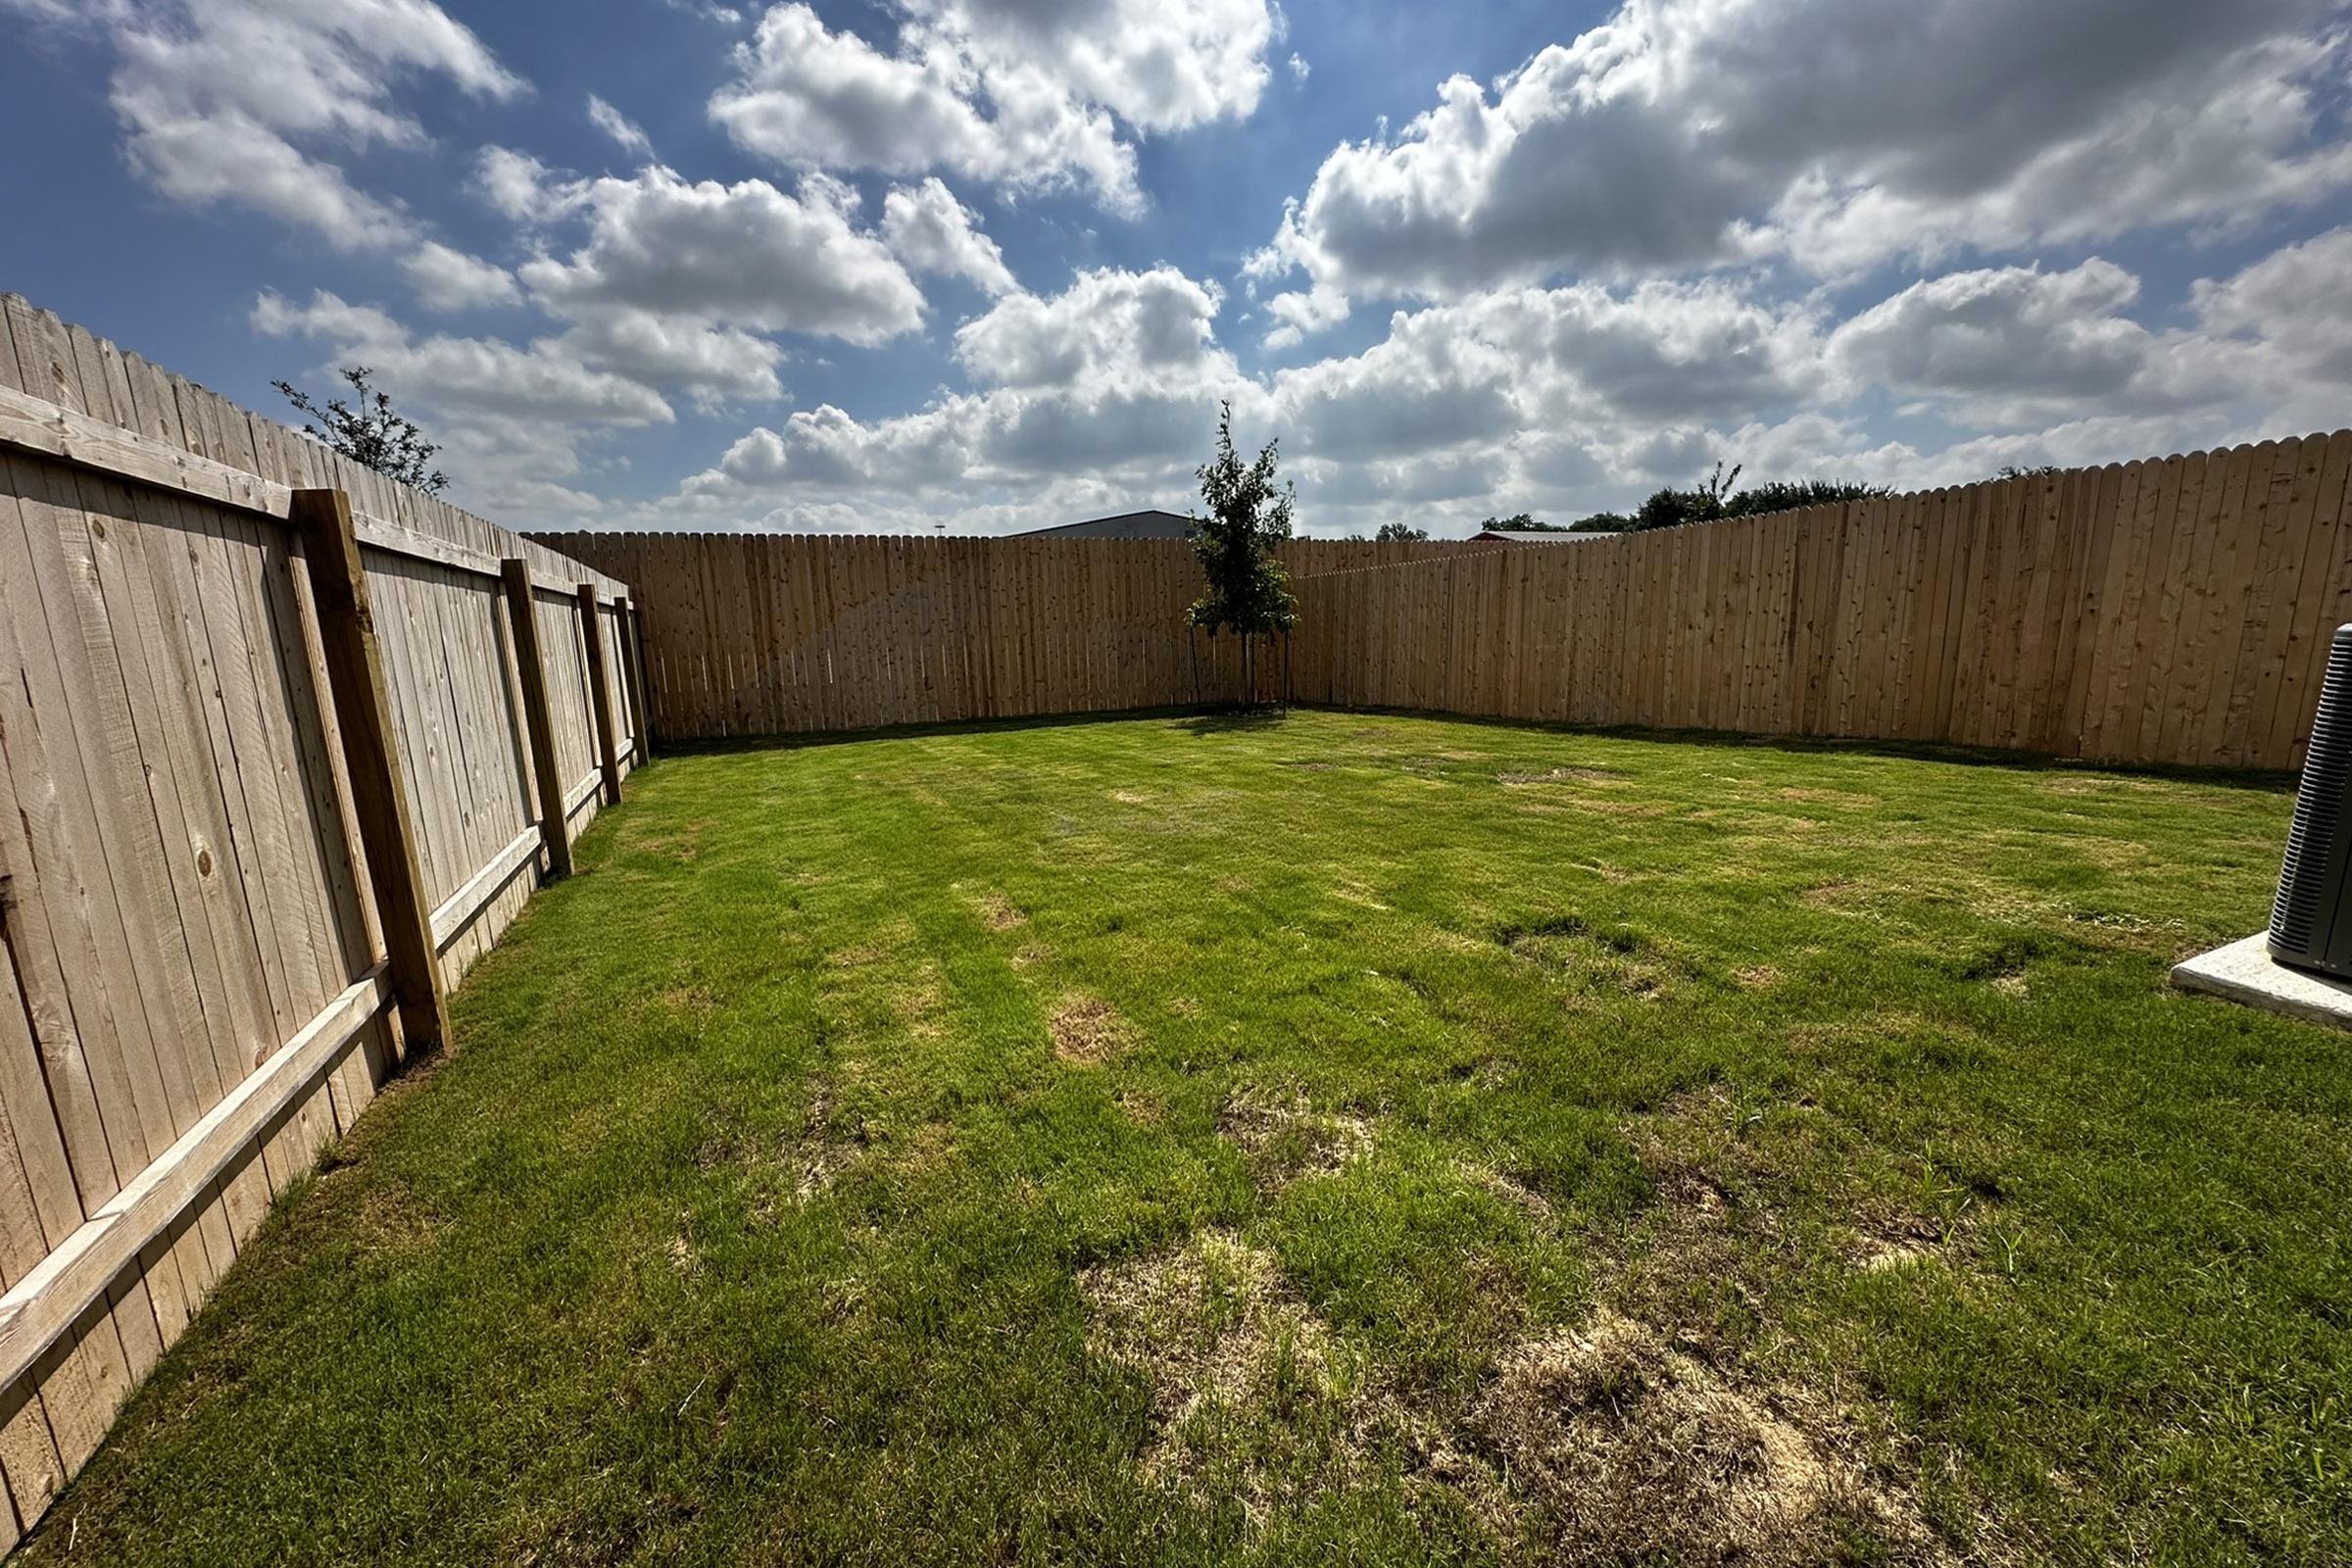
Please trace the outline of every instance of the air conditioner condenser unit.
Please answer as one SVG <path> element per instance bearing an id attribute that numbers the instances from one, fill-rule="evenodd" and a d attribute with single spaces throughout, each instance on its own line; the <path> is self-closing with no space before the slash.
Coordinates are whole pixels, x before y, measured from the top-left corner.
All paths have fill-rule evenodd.
<path id="1" fill-rule="evenodd" d="M 2268 936 L 2269 951 L 2278 962 L 2335 977 L 2352 978 L 2352 624 L 2335 631 L 2312 728 Z"/>

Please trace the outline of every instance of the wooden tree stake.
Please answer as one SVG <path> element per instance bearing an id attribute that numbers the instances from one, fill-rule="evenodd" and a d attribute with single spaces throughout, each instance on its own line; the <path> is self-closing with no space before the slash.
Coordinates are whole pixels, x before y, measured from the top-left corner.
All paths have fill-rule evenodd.
<path id="1" fill-rule="evenodd" d="M 605 801 L 608 806 L 620 804 L 621 794 L 601 615 L 595 584 L 583 581 L 576 589 L 582 623 Z"/>
<path id="2" fill-rule="evenodd" d="M 558 768 L 542 651 L 528 564 L 518 558 L 502 561 L 502 573 L 513 631 L 539 806 L 539 819 L 551 879 L 570 875 L 571 863 L 564 799 L 564 784 Z"/>
<path id="3" fill-rule="evenodd" d="M 353 804 L 386 946 L 388 973 L 410 1054 L 446 1044 L 450 1038 L 445 985 L 431 932 L 431 901 L 422 878 L 382 662 L 348 496 L 336 489 L 296 489 L 291 496 L 288 521 L 304 549 L 336 723 L 346 758 Z"/>

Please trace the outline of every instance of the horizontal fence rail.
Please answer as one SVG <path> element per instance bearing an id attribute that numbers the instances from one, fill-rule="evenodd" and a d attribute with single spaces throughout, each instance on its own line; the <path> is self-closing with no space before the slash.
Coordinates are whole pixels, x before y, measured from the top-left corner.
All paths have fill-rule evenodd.
<path id="1" fill-rule="evenodd" d="M 2345 518 L 2352 431 L 1639 533 L 1498 543 L 1356 544 L 1298 540 L 1283 548 L 1301 610 L 1297 634 L 1255 658 L 1255 692 L 1312 703 L 1559 721 L 1984 745 L 2088 760 L 2279 768 L 2298 765 L 2331 628 L 2352 616 L 2352 539 Z M 1176 541 L 891 538 L 811 535 L 562 533 L 545 541 L 641 586 L 648 700 L 658 731 L 681 740 L 1169 706 L 1242 694 L 1236 639 L 1194 638 L 1182 619 L 1201 581 L 1189 545 Z"/>
<path id="2" fill-rule="evenodd" d="M 368 471 L 11 295 L 0 300 L 0 1550 L 13 1544 L 94 1449 L 125 1395 L 182 1329 L 278 1194 L 358 1115 L 408 1049 L 445 1035 L 444 993 L 512 920 L 535 883 L 644 754 L 641 683 L 613 651 L 635 647 L 625 583 Z M 516 570 L 536 650 L 528 701 L 508 574 Z M 542 767 L 554 784 L 552 824 L 538 786 Z"/>

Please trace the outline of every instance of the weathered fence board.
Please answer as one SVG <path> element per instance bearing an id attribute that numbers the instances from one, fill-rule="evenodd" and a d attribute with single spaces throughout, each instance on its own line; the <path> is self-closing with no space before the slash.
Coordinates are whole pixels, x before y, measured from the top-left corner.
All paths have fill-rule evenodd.
<path id="1" fill-rule="evenodd" d="M 499 563 L 523 561 L 553 638 L 546 683 L 563 753 L 564 844 L 593 816 L 601 772 L 581 641 L 583 592 L 615 635 L 625 584 L 358 466 L 12 296 L 0 296 L 0 1548 L 14 1542 L 95 1448 L 123 1396 L 180 1331 L 281 1190 L 367 1105 L 409 1035 L 444 1024 L 416 996 L 454 982 L 520 908 L 542 862 L 537 793 Z M 607 669 L 616 776 L 643 759 L 641 707 Z M 401 922 L 390 922 L 382 823 L 406 817 Z M 353 676 L 378 682 L 370 735 L 354 733 Z M 319 497 L 338 527 L 319 531 Z"/>

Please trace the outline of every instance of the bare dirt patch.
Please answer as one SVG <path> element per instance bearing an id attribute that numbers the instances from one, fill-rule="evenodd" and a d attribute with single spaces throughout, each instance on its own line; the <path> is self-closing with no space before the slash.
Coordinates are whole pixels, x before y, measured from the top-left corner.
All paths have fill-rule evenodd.
<path id="1" fill-rule="evenodd" d="M 1288 1093 L 1249 1088 L 1236 1093 L 1218 1114 L 1218 1130 L 1247 1154 L 1253 1183 L 1263 1191 L 1273 1192 L 1298 1180 L 1336 1174 L 1371 1152 L 1375 1140 L 1370 1122 L 1362 1117 L 1319 1111 L 1302 1090 Z"/>
<path id="2" fill-rule="evenodd" d="M 1110 1004 L 1095 997 L 1074 997 L 1063 1002 L 1050 1020 L 1055 1054 L 1061 1061 L 1081 1065 L 1099 1064 L 1125 1048 L 1133 1034 L 1125 1018 Z"/>

